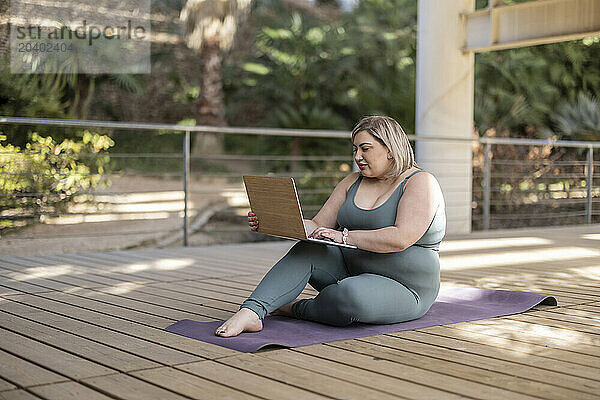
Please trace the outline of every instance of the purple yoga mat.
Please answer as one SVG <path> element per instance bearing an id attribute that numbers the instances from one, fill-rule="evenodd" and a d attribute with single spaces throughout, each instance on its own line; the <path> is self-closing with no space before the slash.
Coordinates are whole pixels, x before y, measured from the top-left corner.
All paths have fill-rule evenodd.
<path id="1" fill-rule="evenodd" d="M 269 345 L 277 345 L 287 347 L 295 347 L 415 329 L 427 327 L 482 319 L 519 313 L 526 311 L 539 304 L 557 305 L 556 299 L 551 296 L 529 292 L 471 288 L 460 288 L 442 287 L 436 301 L 424 316 L 416 320 L 386 325 L 378 325 L 355 323 L 346 327 L 338 327 L 281 316 L 265 316 L 262 331 L 252 333 L 246 332 L 232 338 L 224 338 L 213 334 L 224 321 L 201 322 L 185 319 L 166 327 L 167 331 L 243 352 L 253 352 Z"/>

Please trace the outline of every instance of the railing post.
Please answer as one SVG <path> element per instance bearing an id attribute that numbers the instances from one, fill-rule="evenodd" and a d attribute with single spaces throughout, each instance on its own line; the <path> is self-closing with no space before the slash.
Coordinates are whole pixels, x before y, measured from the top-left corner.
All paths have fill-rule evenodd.
<path id="1" fill-rule="evenodd" d="M 587 190 L 586 213 L 586 224 L 592 224 L 592 198 L 593 176 L 593 148 L 589 146 L 587 157 L 587 177 L 586 182 Z"/>
<path id="2" fill-rule="evenodd" d="M 490 159 L 491 145 L 488 141 L 485 146 L 484 161 L 483 191 L 483 230 L 488 230 L 490 226 L 490 202 L 491 180 L 491 172 Z"/>
<path id="3" fill-rule="evenodd" d="M 183 228 L 183 244 L 186 248 L 188 245 L 188 207 L 189 191 L 188 186 L 190 166 L 190 131 L 186 129 L 183 144 L 183 177 L 184 199 L 184 205 Z"/>

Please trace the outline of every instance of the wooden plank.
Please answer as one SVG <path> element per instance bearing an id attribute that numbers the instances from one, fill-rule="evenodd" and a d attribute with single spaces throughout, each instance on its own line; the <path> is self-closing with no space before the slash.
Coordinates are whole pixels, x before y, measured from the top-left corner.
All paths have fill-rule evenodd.
<path id="1" fill-rule="evenodd" d="M 230 271 L 236 271 L 241 274 L 248 273 L 258 273 L 263 272 L 270 267 L 270 264 L 277 261 L 282 255 L 276 258 L 263 256 L 256 251 L 251 249 L 245 250 L 243 254 L 239 254 L 239 250 L 233 246 L 231 249 L 226 250 L 222 253 L 208 252 L 201 254 L 197 252 L 177 252 L 167 249 L 161 249 L 160 254 L 164 256 L 184 256 L 194 258 L 203 268 L 207 266 L 215 268 L 225 268 Z"/>
<path id="2" fill-rule="evenodd" d="M 18 354 L 20 358 L 24 359 L 49 370 L 57 372 L 69 378 L 77 380 L 81 378 L 116 373 L 116 370 L 98 364 L 81 357 L 64 351 L 10 331 L 0 327 L 0 348 L 3 350 L 13 354 Z"/>
<path id="3" fill-rule="evenodd" d="M 67 266 L 72 269 L 70 272 L 77 274 L 78 278 L 84 279 L 94 283 L 100 283 L 104 285 L 110 285 L 117 284 L 123 280 L 115 277 L 111 277 L 108 275 L 114 275 L 109 271 L 105 271 L 101 274 L 98 274 L 98 269 L 89 267 L 73 261 L 73 258 L 68 258 L 64 256 L 56 255 L 49 255 L 42 257 L 38 257 L 35 263 L 31 263 L 25 272 L 31 272 L 35 273 L 39 271 L 44 272 L 47 268 L 51 271 L 52 267 L 63 266 Z M 18 272 L 24 272 L 22 266 L 17 266 L 16 264 L 11 267 L 6 266 L 3 268 Z"/>
<path id="4" fill-rule="evenodd" d="M 5 285 L 22 290 L 27 293 L 42 293 L 52 291 L 66 291 L 81 287 L 90 289 L 102 287 L 106 285 L 67 276 L 61 276 L 63 277 L 47 278 L 39 278 L 23 280 L 17 280 L 10 277 L 6 277 L 10 283 Z M 29 290 L 29 285 L 35 285 L 38 287 Z M 0 279 L 5 279 L 4 275 Z M 57 288 L 57 284 L 62 287 Z"/>
<path id="5" fill-rule="evenodd" d="M 53 292 L 36 296 L 35 304 L 27 302 L 24 303 L 37 306 L 52 311 L 53 309 L 47 307 L 47 304 L 54 304 L 53 302 L 59 302 L 75 307 L 73 314 L 68 313 L 66 314 L 60 310 L 63 314 L 77 318 L 81 315 L 83 320 L 87 316 L 93 317 L 95 313 L 101 313 L 109 316 L 118 318 L 161 329 L 177 321 L 174 319 L 138 311 L 132 307 L 126 308 L 105 303 L 97 300 L 70 294 Z M 79 310 L 85 310 L 83 314 L 79 314 L 75 311 Z M 49 299 L 48 303 L 45 302 L 41 299 Z M 19 301 L 20 297 L 15 299 Z"/>
<path id="6" fill-rule="evenodd" d="M 586 354 L 593 356 L 600 356 L 600 340 L 596 335 L 579 332 L 564 328 L 548 326 L 522 321 L 498 318 L 490 320 L 481 320 L 471 321 L 467 324 L 472 324 L 474 329 L 479 326 L 482 328 L 478 331 L 488 334 L 492 333 L 495 335 L 505 337 L 514 337 L 518 339 L 527 338 L 528 341 L 533 341 L 538 344 L 545 343 L 556 348 L 571 349 L 575 352 Z M 452 327 L 458 327 L 460 324 L 453 324 Z"/>
<path id="7" fill-rule="evenodd" d="M 95 325 L 46 311 L 38 310 L 30 306 L 20 303 L 11 302 L 0 305 L 0 309 L 5 312 L 15 315 L 23 316 L 28 319 L 35 318 L 35 321 L 88 339 L 100 341 L 104 344 L 132 353 L 164 365 L 195 361 L 202 358 L 196 355 L 166 347 L 144 339 L 97 325 Z M 123 320 L 122 326 L 124 330 L 127 325 L 131 325 Z M 173 337 L 176 336 L 165 331 L 163 334 Z M 34 316 L 26 316 L 33 311 L 36 311 Z M 184 337 L 179 336 L 183 342 Z"/>
<path id="8" fill-rule="evenodd" d="M 191 262 L 184 266 L 169 267 L 161 265 L 161 261 L 166 264 L 165 260 L 157 259 L 142 259 L 131 257 L 114 255 L 109 252 L 105 253 L 96 253 L 93 258 L 96 262 L 103 262 L 114 267 L 126 267 L 129 265 L 145 264 L 150 266 L 149 271 L 155 276 L 155 280 L 167 282 L 172 281 L 185 280 L 190 279 L 192 276 L 200 278 L 208 276 L 200 272 L 196 272 L 192 267 L 193 263 Z M 184 262 L 182 259 L 178 262 Z M 181 270 L 185 268 L 185 272 Z"/>
<path id="9" fill-rule="evenodd" d="M 17 385 L 20 387 L 25 387 L 42 384 L 59 382 L 68 380 L 62 375 L 60 375 L 22 359 L 4 351 L 0 350 L 0 377 Z"/>
<path id="10" fill-rule="evenodd" d="M 221 308 L 227 303 L 235 305 L 238 305 L 246 299 L 249 294 L 245 296 L 231 293 L 216 291 L 199 287 L 186 286 L 179 283 L 174 284 L 172 283 L 157 283 L 147 287 L 153 289 L 164 289 L 168 292 L 184 295 L 183 299 L 190 298 L 187 296 L 192 296 L 207 305 L 204 300 L 217 300 L 209 305 L 215 305 Z"/>
<path id="11" fill-rule="evenodd" d="M 203 361 L 192 363 L 174 366 L 174 368 L 187 372 L 211 381 L 219 383 L 233 389 L 245 392 L 252 395 L 263 398 L 273 400 L 312 400 L 329 399 L 329 397 L 287 384 L 279 381 L 266 378 L 251 371 L 249 372 L 214 361 Z"/>
<path id="12" fill-rule="evenodd" d="M 600 381 L 594 381 L 598 376 L 597 371 L 574 364 L 557 361 L 551 361 L 543 357 L 480 344 L 455 338 L 448 335 L 433 335 L 427 332 L 411 331 L 406 331 L 389 335 L 401 338 L 401 342 L 396 344 L 402 346 L 406 339 L 414 343 L 410 343 L 410 351 L 417 351 L 421 354 L 432 355 L 440 348 L 444 349 L 443 354 L 451 354 L 460 353 L 459 357 L 456 355 L 450 360 L 502 373 L 509 370 L 511 375 L 522 377 L 544 383 L 589 393 L 600 393 Z"/>
<path id="13" fill-rule="evenodd" d="M 541 338 L 537 344 L 527 336 L 514 334 L 512 335 L 494 335 L 493 332 L 484 333 L 480 333 L 475 329 L 469 329 L 470 325 L 462 324 L 459 326 L 455 325 L 449 326 L 437 326 L 420 329 L 419 332 L 423 332 L 455 338 L 462 340 L 506 349 L 510 352 L 517 352 L 538 357 L 544 357 L 554 361 L 546 361 L 550 366 L 555 367 L 555 361 L 559 361 L 558 365 L 565 363 L 569 363 L 569 372 L 580 376 L 594 378 L 598 372 L 594 370 L 591 377 L 587 372 L 582 374 L 576 366 L 575 368 L 570 364 L 576 364 L 596 369 L 600 369 L 600 357 L 596 357 L 568 350 L 553 347 Z M 567 371 L 565 368 L 561 371 Z"/>
<path id="14" fill-rule="evenodd" d="M 11 315 L 0 311 L 0 324 L 6 329 L 14 332 L 20 335 L 60 349 L 102 365 L 123 372 L 145 368 L 149 368 L 161 366 L 161 364 L 121 350 L 93 340 L 88 339 L 18 316 Z"/>
<path id="15" fill-rule="evenodd" d="M 180 285 L 186 287 L 192 287 L 205 289 L 223 293 L 235 294 L 247 298 L 255 289 L 258 283 L 256 284 L 247 284 L 231 281 L 220 280 L 222 278 L 212 279 L 193 280 L 177 283 Z M 303 291 L 304 294 L 311 295 L 313 296 L 319 293 L 308 284 Z"/>
<path id="16" fill-rule="evenodd" d="M 191 280 L 183 282 L 177 284 L 181 286 L 186 289 L 185 291 L 189 293 L 189 290 L 194 289 L 199 289 L 222 294 L 225 293 L 232 295 L 238 296 L 238 298 L 247 298 L 253 291 L 254 287 L 246 287 L 242 288 L 230 286 L 221 282 L 221 284 L 217 284 L 218 280 L 211 280 L 209 283 L 205 280 Z M 156 284 L 159 286 L 164 284 Z"/>
<path id="17" fill-rule="evenodd" d="M 488 275 L 483 275 L 479 273 L 465 273 L 453 271 L 450 272 L 442 270 L 442 273 L 446 278 L 454 280 L 462 280 L 475 283 L 479 285 L 495 285 L 499 287 L 503 287 L 507 286 L 514 287 L 516 291 L 520 288 L 529 288 L 538 291 L 546 292 L 550 291 L 558 293 L 564 295 L 592 301 L 599 296 L 586 290 L 579 291 L 575 290 L 566 290 L 557 285 L 548 284 L 544 284 L 533 278 L 508 279 L 503 275 L 492 276 Z M 565 282 L 568 279 L 564 278 Z"/>
<path id="18" fill-rule="evenodd" d="M 530 315 L 547 319 L 551 319 L 561 321 L 566 321 L 578 324 L 586 325 L 596 327 L 600 327 L 600 316 L 595 315 L 598 319 L 587 316 L 578 316 L 573 313 L 564 312 L 568 310 L 563 309 L 563 312 L 557 312 L 552 311 L 552 312 L 540 310 L 537 310 L 527 314 Z"/>
<path id="19" fill-rule="evenodd" d="M 245 276 L 225 277 L 218 278 L 212 279 L 204 279 L 200 281 L 191 281 L 193 282 L 210 283 L 216 286 L 229 287 L 237 288 L 243 290 L 248 290 L 249 293 L 252 293 L 258 285 L 262 279 L 263 275 L 258 276 L 256 275 L 243 275 Z M 313 296 L 317 295 L 319 291 L 317 291 L 309 285 L 308 285 L 303 289 L 302 293 L 306 295 Z"/>
<path id="20" fill-rule="evenodd" d="M 484 382 L 488 385 L 532 396 L 537 396 L 547 399 L 563 399 L 568 396 L 580 399 L 594 399 L 594 395 L 567 388 L 560 387 L 547 383 L 544 379 L 545 374 L 552 375 L 549 371 L 538 371 L 534 368 L 518 364 L 503 361 L 496 358 L 490 358 L 449 348 L 445 348 L 429 343 L 421 343 L 403 338 L 394 334 L 365 338 L 360 340 L 376 345 L 388 347 L 399 350 L 405 353 L 410 353 L 410 357 L 417 359 L 419 365 L 429 362 L 429 369 L 477 382 Z M 401 332 L 401 334 L 405 335 L 412 332 Z M 431 343 L 436 341 L 430 338 Z"/>
<path id="21" fill-rule="evenodd" d="M 356 399 L 366 400 L 371 399 L 375 400 L 398 399 L 399 397 L 361 386 L 349 382 L 319 374 L 310 370 L 271 360 L 256 354 L 247 353 L 241 355 L 224 358 L 217 360 L 221 363 L 247 371 L 264 377 L 318 393 L 327 396 L 335 398 Z"/>
<path id="22" fill-rule="evenodd" d="M 100 268 L 97 265 L 93 266 L 89 266 L 90 263 L 81 262 L 73 259 L 67 260 L 56 257 L 59 260 L 48 263 L 42 260 L 38 262 L 42 269 L 44 265 L 52 266 L 59 262 L 63 264 L 72 265 L 79 270 L 86 271 L 85 275 L 90 281 L 104 283 L 112 283 L 112 285 L 118 285 L 124 282 L 131 282 L 134 278 L 137 283 L 147 283 L 154 282 L 157 280 L 142 278 L 138 272 L 134 277 L 134 275 L 116 272 L 112 271 L 110 267 Z"/>
<path id="23" fill-rule="evenodd" d="M 217 279 L 203 280 L 201 282 L 211 282 L 219 281 L 223 285 L 231 285 L 238 288 L 248 288 L 248 290 L 253 291 L 258 285 L 264 276 L 266 274 L 256 274 L 252 275 L 243 275 L 228 277 L 221 277 Z M 302 293 L 308 295 L 314 296 L 319 293 L 313 288 L 308 284 L 304 289 Z"/>
<path id="24" fill-rule="evenodd" d="M 133 400 L 146 400 L 150 399 L 173 400 L 183 400 L 187 398 L 139 379 L 125 374 L 118 374 L 116 375 L 110 375 L 99 377 L 89 378 L 82 380 L 83 383 L 103 392 L 120 399 Z"/>
<path id="25" fill-rule="evenodd" d="M 589 291 L 565 290 L 564 286 L 544 284 L 537 280 L 524 280 L 526 279 L 516 280 L 508 279 L 502 274 L 498 280 L 493 277 L 487 276 L 483 279 L 479 273 L 468 273 L 462 272 L 458 273 L 453 271 L 451 275 L 454 278 L 459 277 L 465 279 L 473 279 L 478 285 L 485 284 L 492 284 L 501 283 L 505 287 L 509 287 L 513 290 L 523 290 L 548 292 L 546 293 L 549 294 L 583 300 L 594 301 L 599 298 L 599 294 L 594 293 L 590 294 Z"/>
<path id="26" fill-rule="evenodd" d="M 42 283 L 44 284 L 37 284 L 37 280 L 33 280 L 30 282 L 19 282 L 8 278 L 0 277 L 0 286 L 17 291 L 23 293 L 40 293 L 52 291 L 59 291 L 71 289 L 73 286 L 56 282 L 48 281 Z"/>
<path id="27" fill-rule="evenodd" d="M 600 327 L 596 327 L 565 321 L 561 321 L 537 316 L 533 313 L 529 314 L 521 314 L 508 316 L 503 318 L 534 323 L 548 326 L 565 328 L 573 330 L 580 332 L 593 333 L 591 334 L 599 335 L 597 340 L 600 340 Z"/>
<path id="28" fill-rule="evenodd" d="M 125 291 L 115 290 L 112 288 L 106 288 L 104 289 L 98 289 L 99 292 L 112 294 L 117 293 L 121 297 L 151 304 L 163 306 L 163 307 L 189 313 L 198 316 L 203 316 L 204 320 L 219 320 L 231 316 L 231 312 L 229 311 L 207 307 L 201 304 L 181 301 L 174 299 L 157 296 L 153 294 L 139 291 Z"/>
<path id="29" fill-rule="evenodd" d="M 259 399 L 259 397 L 222 385 L 184 371 L 169 367 L 159 368 L 132 372 L 131 375 L 156 385 L 185 396 L 198 400 L 204 399 L 209 400 L 217 399 L 222 400 L 234 400 Z"/>
<path id="30" fill-rule="evenodd" d="M 113 276 L 117 276 L 127 281 L 136 280 L 153 282 L 164 281 L 164 274 L 153 272 L 155 271 L 150 270 L 150 266 L 146 264 L 144 265 L 139 263 L 135 264 L 123 265 L 113 261 L 107 261 L 103 260 L 98 257 L 87 257 L 82 254 L 74 254 L 69 256 L 71 257 L 73 263 L 77 263 L 77 265 L 83 265 L 95 269 L 100 273 L 105 273 L 110 272 Z M 180 277 L 172 277 L 171 280 L 174 281 L 181 280 Z"/>
<path id="31" fill-rule="evenodd" d="M 12 390 L 8 391 L 0 392 L 0 400 L 40 400 L 40 398 L 24 390 L 20 389 L 16 390 Z"/>
<path id="32" fill-rule="evenodd" d="M 600 307 L 592 305 L 578 305 L 580 306 L 575 306 L 567 308 L 560 308 L 556 310 L 556 312 L 564 314 L 574 315 L 579 317 L 588 318 L 592 319 L 597 321 L 600 320 Z"/>
<path id="33" fill-rule="evenodd" d="M 220 310 L 234 312 L 238 311 L 239 305 L 233 302 L 226 302 L 206 297 L 190 294 L 178 292 L 171 290 L 176 288 L 178 284 L 172 284 L 171 286 L 155 287 L 152 285 L 147 285 L 138 289 L 139 292 L 147 294 L 151 294 L 161 298 L 168 298 L 191 304 L 195 304 Z"/>
<path id="34" fill-rule="evenodd" d="M 56 281 L 74 286 L 91 287 L 105 286 L 107 284 L 113 284 L 117 281 L 107 282 L 100 282 L 91 280 L 86 278 L 86 273 L 81 268 L 67 264 L 41 265 L 25 268 L 16 264 L 9 267 L 4 267 L 0 268 L 0 276 L 12 279 L 16 281 L 33 281 L 33 283 L 44 282 L 47 280 Z"/>
<path id="35" fill-rule="evenodd" d="M 202 315 L 189 312 L 185 312 L 178 309 L 171 308 L 125 297 L 104 291 L 82 289 L 74 293 L 69 294 L 80 299 L 91 301 L 105 305 L 109 308 L 101 307 L 96 310 L 104 312 L 109 309 L 117 316 L 128 315 L 129 309 L 135 313 L 133 314 L 142 313 L 146 315 L 155 316 L 167 321 L 175 321 L 199 317 L 204 318 Z M 85 304 L 78 302 L 81 300 L 70 300 L 69 303 L 76 305 L 80 305 Z M 146 319 L 146 323 L 154 326 L 154 322 Z M 109 307 L 114 306 L 115 308 Z"/>
<path id="36" fill-rule="evenodd" d="M 213 255 L 218 257 L 224 254 L 233 254 L 242 259 L 247 258 L 248 253 L 256 254 L 258 257 L 269 258 L 281 257 L 286 252 L 298 241 L 282 240 L 277 239 L 268 241 L 241 243 L 219 245 L 215 245 L 196 247 L 184 247 L 172 248 L 173 251 L 185 253 L 187 252 L 200 255 L 205 254 Z"/>
<path id="37" fill-rule="evenodd" d="M 31 387 L 30 390 L 44 399 L 49 400 L 79 400 L 83 399 L 88 400 L 110 400 L 114 399 L 77 382 L 70 381 L 61 383 L 46 385 Z"/>
<path id="38" fill-rule="evenodd" d="M 225 305 L 233 304 L 234 308 L 230 311 L 237 311 L 240 304 L 246 300 L 251 295 L 251 291 L 244 295 L 240 295 L 229 293 L 226 289 L 222 291 L 217 291 L 190 286 L 178 282 L 177 284 L 169 283 L 158 283 L 147 287 L 152 288 L 162 288 L 167 290 L 171 293 L 194 296 L 199 298 L 199 301 L 206 305 L 215 306 L 214 304 L 207 304 L 205 299 L 216 300 L 221 309 Z M 302 293 L 298 296 L 301 298 L 312 297 L 315 295 L 310 294 L 308 295 Z"/>
<path id="39" fill-rule="evenodd" d="M 0 297 L 5 296 L 15 295 L 18 294 L 22 294 L 23 292 L 7 287 L 4 286 L 0 284 Z"/>
<path id="40" fill-rule="evenodd" d="M 9 382 L 1 378 L 0 379 L 0 392 L 3 391 L 11 390 L 16 388 L 16 386 Z"/>
<path id="41" fill-rule="evenodd" d="M 127 253 L 120 253 L 129 256 L 137 257 L 141 260 L 149 260 L 165 258 L 166 259 L 172 258 L 176 259 L 186 257 L 184 258 L 194 260 L 193 267 L 203 271 L 213 271 L 219 273 L 225 272 L 229 274 L 233 273 L 240 274 L 263 272 L 265 267 L 252 263 L 256 260 L 247 256 L 243 259 L 236 259 L 235 253 L 231 254 L 227 253 L 226 256 L 215 257 L 208 254 L 203 255 L 191 254 L 183 254 L 180 252 L 174 252 L 164 249 L 157 250 L 155 249 L 150 251 Z"/>
<path id="42" fill-rule="evenodd" d="M 119 307 L 108 306 L 101 303 L 96 306 L 97 302 L 85 303 L 88 308 L 81 307 L 84 303 L 73 296 L 62 294 L 52 294 L 43 297 L 49 301 L 39 297 L 23 297 L 21 303 L 29 306 L 42 307 L 47 311 L 55 312 L 68 317 L 92 324 L 104 327 L 173 349 L 204 357 L 208 355 L 215 357 L 220 357 L 238 353 L 233 350 L 191 339 L 165 331 L 164 328 L 172 324 L 175 320 L 152 316 L 132 310 L 123 309 Z M 136 323 L 130 325 L 127 321 Z"/>
<path id="43" fill-rule="evenodd" d="M 319 349 L 324 345 L 308 346 L 316 348 L 307 351 L 305 346 L 292 350 L 281 350 L 265 352 L 260 355 L 264 357 L 298 367 L 314 371 L 321 374 L 351 382 L 373 389 L 380 390 L 389 394 L 409 399 L 443 399 L 447 400 L 463 398 L 462 396 L 417 384 L 381 373 L 373 372 L 365 369 L 365 363 L 376 363 L 380 361 L 368 360 L 363 360 L 359 363 L 349 365 L 336 361 L 330 360 L 319 354 Z"/>
<path id="44" fill-rule="evenodd" d="M 443 372 L 438 371 L 437 363 L 446 364 L 442 361 L 426 357 L 416 357 L 410 353 L 391 348 L 357 340 L 347 340 L 328 343 L 322 357 L 338 361 L 340 352 L 353 353 L 360 356 L 355 358 L 361 367 L 377 373 L 384 373 L 395 377 L 463 396 L 478 399 L 534 399 L 534 397 L 488 385 L 486 371 L 479 370 L 473 380 L 466 379 L 442 368 Z M 376 364 L 366 362 L 367 358 L 378 362 Z M 452 367 L 460 367 L 460 364 L 447 363 Z"/>
<path id="45" fill-rule="evenodd" d="M 494 289 L 498 289 L 500 288 L 495 285 L 480 284 L 475 281 L 477 280 L 459 279 L 453 278 L 446 276 L 442 276 L 442 283 L 448 286 L 471 287 L 477 287 Z M 559 306 L 568 306 L 585 303 L 588 301 L 566 295 L 554 294 L 549 292 L 544 294 L 554 295 L 558 302 Z M 508 285 L 503 285 L 500 289 L 508 290 L 521 290 L 524 288 L 512 288 Z M 528 291 L 533 291 L 528 288 L 527 287 Z"/>
<path id="46" fill-rule="evenodd" d="M 128 270 L 118 266 L 99 264 L 96 260 L 92 260 L 77 254 L 73 255 L 69 255 L 69 259 L 64 261 L 77 266 L 86 268 L 87 273 L 94 275 L 94 274 L 102 276 L 107 275 L 115 279 L 128 282 L 135 278 L 136 282 L 141 283 L 149 283 L 157 281 L 158 276 L 150 272 L 145 273 L 144 269 L 132 267 Z M 61 256 L 54 256 L 54 258 L 60 260 Z"/>
<path id="47" fill-rule="evenodd" d="M 595 303 L 587 303 L 589 304 L 573 306 L 564 309 L 571 311 L 577 311 L 581 310 L 581 311 L 586 313 L 589 317 L 590 318 L 600 319 L 600 305 L 596 305 Z M 581 313 L 575 312 L 574 315 L 582 315 Z"/>

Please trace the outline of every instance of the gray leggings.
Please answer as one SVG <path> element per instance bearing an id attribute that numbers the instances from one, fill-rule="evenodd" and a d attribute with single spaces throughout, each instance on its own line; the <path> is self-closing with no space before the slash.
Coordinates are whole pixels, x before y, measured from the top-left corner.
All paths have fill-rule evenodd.
<path id="1" fill-rule="evenodd" d="M 242 303 L 240 308 L 248 308 L 256 312 L 262 320 L 267 314 L 296 299 L 308 283 L 320 293 L 315 298 L 303 299 L 293 304 L 292 311 L 295 318 L 314 321 L 336 326 L 346 326 L 354 322 L 377 324 L 390 324 L 418 318 L 423 314 L 417 298 L 408 288 L 396 280 L 372 273 L 362 273 L 351 277 L 347 270 L 340 247 L 302 241 L 298 241 L 266 274 L 249 298 Z"/>

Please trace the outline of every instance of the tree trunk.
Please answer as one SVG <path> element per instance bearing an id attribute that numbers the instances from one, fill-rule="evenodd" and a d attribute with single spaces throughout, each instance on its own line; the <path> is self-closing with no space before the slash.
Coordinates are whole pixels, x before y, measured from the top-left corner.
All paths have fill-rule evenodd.
<path id="1" fill-rule="evenodd" d="M 196 109 L 196 123 L 199 125 L 218 126 L 226 126 L 225 115 L 225 109 L 222 85 L 222 58 L 220 46 L 218 40 L 214 39 L 207 39 L 203 41 L 200 56 L 200 70 L 201 76 L 200 89 L 200 93 Z M 222 154 L 224 149 L 223 146 L 223 134 L 205 133 L 197 133 L 196 140 L 193 150 L 193 154 Z"/>
<path id="2" fill-rule="evenodd" d="M 74 89 L 75 93 L 69 112 L 69 116 L 78 119 L 83 119 L 87 118 L 87 113 L 95 88 L 94 77 L 83 73 L 78 73 L 76 85 Z"/>

